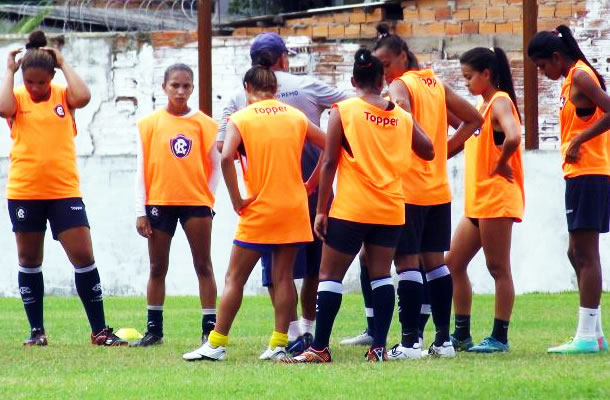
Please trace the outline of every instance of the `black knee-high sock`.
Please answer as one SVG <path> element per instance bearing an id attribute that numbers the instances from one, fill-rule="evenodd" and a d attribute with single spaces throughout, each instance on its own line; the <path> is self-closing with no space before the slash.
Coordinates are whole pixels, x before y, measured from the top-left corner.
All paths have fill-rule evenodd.
<path id="1" fill-rule="evenodd" d="M 501 320 L 496 318 L 494 321 L 493 330 L 491 336 L 497 340 L 504 344 L 508 344 L 508 337 L 507 337 L 509 325 L 509 321 Z"/>
<path id="2" fill-rule="evenodd" d="M 423 293 L 422 275 L 418 268 L 401 272 L 398 276 L 399 280 L 397 292 L 398 296 L 398 312 L 402 330 L 402 337 L 401 342 L 404 347 L 411 347 L 419 341 L 418 333 L 419 329 L 420 313 L 422 305 Z"/>
<path id="3" fill-rule="evenodd" d="M 455 324 L 454 337 L 459 340 L 465 340 L 471 336 L 470 329 L 470 322 L 471 318 L 470 315 L 461 315 L 455 314 Z"/>
<path id="4" fill-rule="evenodd" d="M 360 280 L 362 293 L 364 301 L 365 313 L 367 321 L 367 332 L 372 336 L 375 328 L 375 319 L 372 298 L 372 290 L 370 284 L 370 279 L 368 273 L 368 269 L 362 258 L 360 258 L 361 267 Z"/>
<path id="5" fill-rule="evenodd" d="M 31 329 L 39 329 L 44 330 L 43 319 L 43 308 L 44 286 L 43 276 L 41 266 L 31 267 L 20 266 L 18 274 L 18 282 L 20 293 L 25 310 Z"/>
<path id="6" fill-rule="evenodd" d="M 426 273 L 429 287 L 432 313 L 432 317 L 436 327 L 436 335 L 434 344 L 439 347 L 445 342 L 449 341 L 449 329 L 452 300 L 452 281 L 449 269 L 446 265 L 442 265 Z"/>
<path id="7" fill-rule="evenodd" d="M 148 305 L 147 308 L 148 317 L 147 326 L 147 332 L 163 337 L 163 305 Z"/>
<path id="8" fill-rule="evenodd" d="M 430 297 L 428 284 L 426 279 L 426 275 L 424 271 L 421 271 L 423 283 L 423 297 L 422 306 L 420 311 L 419 326 L 419 331 L 418 333 L 420 338 L 423 339 L 425 328 L 429 319 L 431 314 Z"/>
<path id="9" fill-rule="evenodd" d="M 329 346 L 330 337 L 334 321 L 341 305 L 343 288 L 342 283 L 335 281 L 321 281 L 318 286 L 316 310 L 316 322 L 315 335 L 312 345 L 315 350 L 322 350 Z"/>
<path id="10" fill-rule="evenodd" d="M 80 268 L 75 268 L 75 284 L 77 292 L 83 304 L 93 333 L 96 334 L 106 327 L 105 321 L 101 283 L 99 273 L 95 264 Z"/>
<path id="11" fill-rule="evenodd" d="M 373 306 L 375 314 L 375 329 L 373 337 L 373 343 L 371 348 L 386 347 L 387 337 L 391 322 L 394 308 L 395 297 L 394 290 L 395 292 L 394 286 L 390 277 L 371 280 Z"/>
<path id="12" fill-rule="evenodd" d="M 216 310 L 217 309 L 214 308 L 210 309 L 202 309 L 202 333 L 204 334 L 208 334 L 215 328 L 216 322 Z"/>

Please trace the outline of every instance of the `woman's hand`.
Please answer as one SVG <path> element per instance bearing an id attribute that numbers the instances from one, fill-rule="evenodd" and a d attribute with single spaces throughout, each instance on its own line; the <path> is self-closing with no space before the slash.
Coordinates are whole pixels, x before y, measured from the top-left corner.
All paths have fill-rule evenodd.
<path id="1" fill-rule="evenodd" d="M 506 163 L 498 163 L 494 169 L 491 174 L 491 176 L 498 175 L 504 178 L 511 183 L 515 182 L 514 181 L 514 178 L 512 168 Z"/>
<path id="2" fill-rule="evenodd" d="M 251 197 L 244 199 L 240 197 L 233 205 L 233 207 L 236 213 L 241 216 L 244 209 L 250 205 L 255 199 L 255 197 Z"/>
<path id="3" fill-rule="evenodd" d="M 7 68 L 14 73 L 20 68 L 22 61 L 22 59 L 16 60 L 16 56 L 23 50 L 20 48 L 9 52 L 7 63 Z"/>
<path id="4" fill-rule="evenodd" d="M 42 47 L 41 50 L 46 51 L 53 55 L 55 59 L 57 68 L 62 69 L 64 64 L 64 58 L 60 52 L 56 49 L 51 47 Z"/>
<path id="5" fill-rule="evenodd" d="M 325 240 L 326 235 L 327 231 L 328 217 L 326 214 L 322 213 L 318 213 L 315 218 L 314 225 L 314 232 L 317 237 L 324 242 Z"/>
<path id="6" fill-rule="evenodd" d="M 152 229 L 150 223 L 150 222 L 147 216 L 139 216 L 141 217 L 137 217 L 136 224 L 136 228 L 139 234 L 142 236 L 146 238 L 150 238 L 152 235 Z"/>
<path id="7" fill-rule="evenodd" d="M 575 139 L 573 139 L 570 143 L 566 151 L 565 160 L 566 163 L 571 164 L 577 163 L 580 157 L 580 149 L 581 143 Z"/>

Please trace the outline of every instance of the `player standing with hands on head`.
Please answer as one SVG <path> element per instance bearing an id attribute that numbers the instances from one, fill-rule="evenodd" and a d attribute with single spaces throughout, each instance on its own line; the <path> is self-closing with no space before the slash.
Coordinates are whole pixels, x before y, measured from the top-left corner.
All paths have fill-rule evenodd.
<path id="1" fill-rule="evenodd" d="M 287 356 L 288 330 L 296 302 L 293 278 L 293 267 L 297 253 L 303 243 L 311 242 L 313 238 L 308 216 L 307 191 L 317 185 L 317 178 L 304 184 L 301 175 L 300 161 L 306 139 L 321 148 L 325 147 L 325 135 L 317 126 L 310 122 L 302 112 L 276 100 L 277 82 L 274 72 L 270 69 L 273 63 L 271 54 L 262 54 L 257 65 L 251 68 L 244 77 L 244 85 L 250 105 L 230 116 L 221 158 L 222 171 L 234 209 L 240 216 L 225 281 L 225 287 L 220 304 L 217 324 L 204 345 L 194 351 L 184 354 L 183 358 L 188 361 L 201 360 L 221 361 L 225 359 L 229 332 L 242 301 L 244 285 L 262 254 L 271 253 L 273 265 L 272 276 L 274 291 L 275 328 L 265 352 L 259 357 L 263 360 L 277 360 Z M 239 190 L 234 158 L 238 155 L 248 161 L 242 164 L 248 195 L 244 200 Z"/>
<path id="2" fill-rule="evenodd" d="M 140 235 L 148 239 L 150 263 L 150 272 L 147 290 L 148 314 L 147 331 L 144 337 L 132 346 L 144 347 L 163 343 L 163 308 L 165 297 L 165 279 L 168 269 L 171 242 L 179 219 L 189 243 L 198 280 L 202 317 L 202 344 L 206 341 L 209 334 L 214 329 L 216 318 L 216 285 L 210 256 L 214 195 L 220 174 L 219 155 L 215 143 L 215 139 L 218 123 L 200 111 L 191 109 L 188 105 L 188 100 L 193 91 L 194 72 L 186 64 L 174 64 L 165 70 L 163 88 L 168 98 L 168 107 L 153 112 L 139 122 L 136 182 L 136 227 Z"/>
<path id="3" fill-rule="evenodd" d="M 599 234 L 609 232 L 610 151 L 609 147 L 610 111 L 610 97 L 606 92 L 606 86 L 603 78 L 590 64 L 567 26 L 561 25 L 554 30 L 538 32 L 528 44 L 528 56 L 549 80 L 563 79 L 560 102 L 561 151 L 563 159 L 563 171 L 566 185 L 565 202 L 569 237 L 568 258 L 575 271 L 580 293 L 579 321 L 575 337 L 566 344 L 550 348 L 548 352 L 567 354 L 605 351 L 609 348 L 602 329 L 600 300 L 602 289 L 602 272 L 599 250 Z"/>
<path id="4" fill-rule="evenodd" d="M 486 48 L 476 48 L 464 53 L 460 59 L 462 72 L 470 93 L 482 96 L 477 107 L 484 118 L 483 127 L 464 145 L 465 159 L 465 213 L 454 234 L 447 260 L 453 278 L 454 292 L 455 331 L 451 339 L 456 349 L 482 353 L 509 351 L 508 328 L 515 296 L 511 270 L 510 256 L 513 222 L 521 222 L 524 210 L 524 183 L 521 150 L 521 126 L 509 62 L 503 50 L 497 47 L 492 49 Z M 474 347 L 470 333 L 470 322 L 472 299 L 472 290 L 467 271 L 468 264 L 482 247 L 484 251 L 487 267 L 495 282 L 495 315 L 492 333 L 479 344 Z M 449 152 L 452 156 L 460 150 L 457 146 L 450 147 Z"/>
<path id="5" fill-rule="evenodd" d="M 23 344 L 27 346 L 48 345 L 43 320 L 43 306 L 44 286 L 42 270 L 44 240 L 47 220 L 50 224 L 53 238 L 60 242 L 75 270 L 75 286 L 83 304 L 91 327 L 91 343 L 100 346 L 120 346 L 128 343 L 115 336 L 112 329 L 106 326 L 100 278 L 93 254 L 89 225 L 79 186 L 74 137 L 76 133 L 73 110 L 87 106 L 90 99 L 90 92 L 86 85 L 57 49 L 48 48 L 44 32 L 36 31 L 30 34 L 23 58 L 15 60 L 21 49 L 9 52 L 7 71 L 0 90 L 0 115 L 8 120 L 13 141 L 7 184 L 8 208 L 16 239 L 19 263 L 18 280 L 22 299 L 31 329 L 31 336 Z M 52 84 L 56 69 L 62 70 L 68 86 Z M 20 67 L 22 71 L 24 87 L 14 89 L 14 75 Z"/>

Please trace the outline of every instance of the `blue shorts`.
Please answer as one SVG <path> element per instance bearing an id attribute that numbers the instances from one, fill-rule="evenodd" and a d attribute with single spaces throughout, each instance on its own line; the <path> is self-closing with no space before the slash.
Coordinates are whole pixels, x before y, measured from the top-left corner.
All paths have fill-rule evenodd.
<path id="1" fill-rule="evenodd" d="M 609 230 L 610 220 L 610 208 L 609 204 L 610 186 L 610 177 L 602 175 L 585 175 L 572 178 L 566 178 L 566 182 L 565 201 L 568 230 L 570 232 L 577 230 L 591 230 L 606 234 Z"/>
<path id="2" fill-rule="evenodd" d="M 360 223 L 333 218 L 328 218 L 326 240 L 326 244 L 336 250 L 351 255 L 356 255 L 360 250 L 363 243 L 375 245 L 383 247 L 396 248 L 404 225 L 388 225 Z"/>
<path id="3" fill-rule="evenodd" d="M 405 204 L 406 222 L 402 230 L 399 242 L 396 251 L 396 255 L 413 255 L 428 252 L 444 252 L 449 250 L 451 238 L 451 203 L 439 204 L 441 205 L 423 206 L 409 204 Z"/>
<path id="4" fill-rule="evenodd" d="M 280 245 L 274 244 L 265 244 L 251 243 L 234 240 L 233 243 L 237 246 L 247 249 L 253 250 L 261 253 L 262 277 L 262 283 L 264 287 L 268 287 L 272 286 L 272 252 Z M 312 243 L 295 243 L 293 244 L 288 244 L 299 248 L 293 271 L 293 279 L 301 279 L 305 276 L 306 268 L 306 246 Z M 319 270 L 319 261 L 318 263 L 318 272 Z"/>
<path id="5" fill-rule="evenodd" d="M 89 227 L 84 203 L 81 198 L 64 198 L 66 199 L 44 200 L 8 200 L 8 208 L 10 217 L 13 227 L 13 232 L 45 232 L 48 219 L 50 225 L 53 238 L 57 240 L 59 234 L 71 228 L 80 227 Z"/>
<path id="6" fill-rule="evenodd" d="M 153 206 L 146 206 L 146 213 L 152 228 L 163 231 L 173 237 L 176 230 L 178 220 L 179 220 L 183 228 L 187 220 L 192 217 L 213 217 L 213 212 L 210 207 L 204 206 Z"/>

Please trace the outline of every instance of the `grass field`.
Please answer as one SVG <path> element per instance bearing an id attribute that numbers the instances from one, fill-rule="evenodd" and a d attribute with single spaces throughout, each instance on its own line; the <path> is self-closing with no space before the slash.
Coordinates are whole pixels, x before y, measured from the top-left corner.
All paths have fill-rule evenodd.
<path id="1" fill-rule="evenodd" d="M 460 354 L 452 360 L 425 359 L 416 361 L 368 365 L 363 358 L 364 348 L 338 346 L 339 339 L 360 332 L 364 326 L 361 296 L 355 295 L 345 296 L 333 336 L 332 348 L 335 362 L 331 365 L 284 365 L 258 361 L 258 354 L 266 345 L 272 326 L 272 315 L 269 300 L 265 297 L 247 297 L 229 338 L 228 361 L 222 363 L 182 362 L 181 354 L 198 346 L 200 318 L 197 299 L 190 297 L 167 298 L 165 310 L 165 345 L 146 349 L 124 348 L 95 348 L 89 345 L 86 319 L 78 298 L 46 298 L 46 327 L 50 343 L 49 347 L 24 349 L 21 343 L 28 329 L 20 299 L 0 299 L 0 399 L 220 399 L 273 398 L 316 399 L 324 398 L 361 399 L 409 398 L 418 400 L 433 399 L 610 399 L 610 352 L 586 356 L 550 356 L 545 353 L 547 346 L 565 341 L 576 327 L 578 295 L 571 293 L 558 295 L 539 294 L 518 296 L 510 332 L 511 350 L 508 354 L 490 355 Z M 107 298 L 106 305 L 110 326 L 145 328 L 145 298 Z M 493 302 L 492 296 L 474 296 L 473 334 L 479 341 L 491 329 Z M 391 329 L 390 346 L 398 339 L 399 328 L 396 318 Z M 432 338 L 432 327 L 429 323 L 427 338 Z M 610 294 L 605 294 L 604 303 L 610 304 Z"/>

